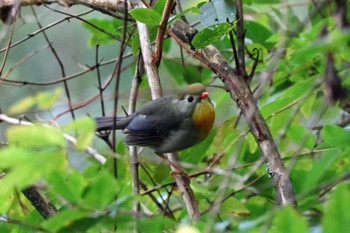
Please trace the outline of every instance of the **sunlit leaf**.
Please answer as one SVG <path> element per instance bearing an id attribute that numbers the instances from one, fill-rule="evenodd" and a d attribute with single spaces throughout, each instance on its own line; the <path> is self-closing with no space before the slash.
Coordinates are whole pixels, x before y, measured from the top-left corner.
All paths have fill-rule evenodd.
<path id="1" fill-rule="evenodd" d="M 11 207 L 12 204 L 16 194 L 14 193 L 14 189 L 8 189 L 7 192 L 0 193 L 1 193 L 0 198 L 0 213 L 7 213 Z"/>
<path id="2" fill-rule="evenodd" d="M 315 94 L 313 95 L 312 95 L 304 101 L 302 105 L 301 106 L 300 110 L 303 115 L 307 118 L 309 118 L 311 114 L 312 108 L 316 98 L 316 94 Z"/>
<path id="3" fill-rule="evenodd" d="M 62 168 L 66 163 L 66 159 L 64 150 L 51 149 L 41 150 L 29 150 L 18 147 L 10 147 L 0 151 L 0 159 L 1 161 L 0 168 L 7 171 L 5 176 L 1 180 L 1 185 L 0 195 L 3 195 L 4 193 L 8 193 L 10 189 L 17 188 L 24 188 L 36 182 L 41 178 L 46 177 L 53 171 Z"/>
<path id="4" fill-rule="evenodd" d="M 36 98 L 37 104 L 40 109 L 48 109 L 52 108 L 53 104 L 57 102 L 58 98 L 62 95 L 63 91 L 62 89 L 55 89 L 54 92 L 41 92 L 37 94 Z"/>
<path id="5" fill-rule="evenodd" d="M 63 128 L 65 132 L 77 132 L 78 134 L 77 141 L 77 145 L 76 145 L 78 149 L 83 150 L 89 145 L 90 145 L 95 135 L 95 131 L 96 123 L 92 118 L 88 117 L 85 117 L 72 122 L 71 122 Z"/>
<path id="6" fill-rule="evenodd" d="M 19 145 L 23 147 L 37 148 L 60 147 L 64 147 L 66 143 L 64 139 L 63 135 L 59 130 L 52 128 L 39 125 L 25 126 L 20 125 L 16 125 L 11 127 L 7 131 L 7 135 L 9 143 Z"/>
<path id="7" fill-rule="evenodd" d="M 8 110 L 9 114 L 17 114 L 25 112 L 31 109 L 32 107 L 37 106 L 41 109 L 50 109 L 53 105 L 53 104 L 57 102 L 58 98 L 60 97 L 62 93 L 62 89 L 56 89 L 53 93 L 52 91 L 44 92 L 40 92 L 32 96 L 28 96 L 19 101 L 11 106 Z"/>

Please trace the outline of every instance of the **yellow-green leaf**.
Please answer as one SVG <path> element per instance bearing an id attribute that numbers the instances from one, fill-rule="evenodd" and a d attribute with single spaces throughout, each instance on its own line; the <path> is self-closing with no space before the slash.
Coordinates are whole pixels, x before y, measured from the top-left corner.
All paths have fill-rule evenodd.
<path id="1" fill-rule="evenodd" d="M 22 99 L 16 103 L 12 105 L 8 111 L 9 114 L 17 114 L 25 112 L 32 108 L 32 107 L 37 106 L 41 109 L 50 109 L 54 103 L 58 100 L 62 93 L 62 89 L 56 89 L 55 91 L 41 92 L 38 93 L 32 96 L 28 96 Z"/>
<path id="2" fill-rule="evenodd" d="M 68 124 L 63 128 L 64 132 L 76 132 L 78 133 L 77 140 L 77 148 L 81 150 L 84 150 L 87 146 L 91 144 L 92 141 L 95 134 L 95 122 L 92 118 L 88 117 L 84 117 Z"/>
<path id="3" fill-rule="evenodd" d="M 52 128 L 39 125 L 25 126 L 20 125 L 16 125 L 11 127 L 7 131 L 7 135 L 9 144 L 15 144 L 23 147 L 38 148 L 45 148 L 54 146 L 57 147 L 65 147 L 65 142 L 64 138 L 62 134 L 59 130 Z"/>

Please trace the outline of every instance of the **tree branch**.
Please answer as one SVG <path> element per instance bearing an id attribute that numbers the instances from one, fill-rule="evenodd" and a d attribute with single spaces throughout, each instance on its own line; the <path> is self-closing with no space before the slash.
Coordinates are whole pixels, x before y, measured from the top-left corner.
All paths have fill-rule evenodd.
<path id="1" fill-rule="evenodd" d="M 153 62 L 156 67 L 158 67 L 160 63 L 162 56 L 162 49 L 164 38 L 165 33 L 167 28 L 167 25 L 170 14 L 173 7 L 174 0 L 167 0 L 164 10 L 163 9 L 162 19 L 159 26 L 155 43 L 154 56 Z"/>
<path id="2" fill-rule="evenodd" d="M 144 62 L 146 74 L 147 74 L 153 100 L 162 96 L 161 86 L 157 68 L 152 61 L 153 56 L 150 43 L 148 31 L 146 25 L 140 22 L 137 22 L 137 26 L 139 34 L 140 40 L 140 45 Z M 190 182 L 189 178 L 183 175 L 179 174 L 174 174 L 174 177 L 179 190 L 181 194 L 188 213 L 191 218 L 198 218 L 200 214 L 199 213 L 197 202 L 195 199 L 193 192 L 190 186 Z M 174 164 L 179 164 L 179 159 L 177 153 L 166 154 L 170 162 Z M 140 1 L 136 7 L 145 7 Z M 177 171 L 177 168 L 171 166 L 172 171 Z"/>
<path id="3" fill-rule="evenodd" d="M 57 213 L 57 209 L 49 202 L 45 196 L 43 196 L 35 186 L 31 186 L 21 191 L 45 220 L 53 216 Z"/>
<path id="4" fill-rule="evenodd" d="M 179 37 L 184 37 L 187 35 L 181 34 L 186 24 L 190 31 L 190 26 L 180 20 L 171 25 L 170 30 L 168 30 L 169 35 L 172 37 L 189 53 L 213 70 L 221 79 L 230 93 L 232 98 L 236 103 L 243 113 L 252 133 L 254 136 L 268 164 L 268 172 L 273 179 L 280 203 L 284 205 L 292 204 L 297 207 L 297 203 L 292 184 L 289 178 L 289 175 L 284 165 L 275 143 L 268 127 L 257 106 L 256 101 L 248 87 L 242 76 L 236 74 L 236 72 L 229 64 L 221 53 L 213 46 L 208 46 L 196 52 L 192 50 L 179 39 Z M 176 28 L 182 28 L 180 31 Z"/>

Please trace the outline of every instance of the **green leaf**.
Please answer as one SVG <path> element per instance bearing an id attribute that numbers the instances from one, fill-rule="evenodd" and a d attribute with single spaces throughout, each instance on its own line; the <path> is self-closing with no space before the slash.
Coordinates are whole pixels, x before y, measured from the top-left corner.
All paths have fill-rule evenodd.
<path id="1" fill-rule="evenodd" d="M 287 134 L 293 141 L 295 143 L 303 148 L 307 148 L 311 149 L 314 148 L 315 144 L 315 138 L 311 131 L 306 128 L 302 126 L 297 125 L 294 125 L 290 126 L 287 132 Z"/>
<path id="2" fill-rule="evenodd" d="M 155 4 L 154 5 L 153 9 L 161 15 L 162 15 L 164 8 L 165 8 L 166 0 L 157 0 Z"/>
<path id="3" fill-rule="evenodd" d="M 258 147 L 258 145 L 253 135 L 251 134 L 253 133 L 249 133 L 246 138 L 249 150 L 251 154 L 255 153 L 257 151 Z"/>
<path id="4" fill-rule="evenodd" d="M 84 201 L 91 206 L 95 208 L 97 208 L 101 210 L 103 209 L 114 200 L 117 194 L 118 190 L 120 190 L 120 184 L 118 184 L 115 178 L 109 173 L 105 170 L 101 170 L 99 174 L 94 178 L 92 179 L 84 192 Z"/>
<path id="5" fill-rule="evenodd" d="M 89 213 L 80 210 L 72 209 L 68 209 L 61 211 L 56 215 L 52 217 L 45 222 L 44 221 L 43 227 L 49 231 L 50 232 L 58 232 L 62 229 L 66 228 L 73 225 L 78 221 L 87 217 Z M 77 231 L 75 232 L 79 232 L 81 231 Z"/>
<path id="6" fill-rule="evenodd" d="M 168 228 L 173 227 L 178 224 L 176 222 L 158 215 L 151 218 L 138 218 L 137 221 L 137 230 L 144 232 L 161 232 L 165 230 L 163 229 L 170 229 Z"/>
<path id="7" fill-rule="evenodd" d="M 64 138 L 61 132 L 56 129 L 39 125 L 25 126 L 20 125 L 16 125 L 8 128 L 7 133 L 8 140 L 10 144 L 15 144 L 23 147 L 36 148 L 62 147 L 64 147 L 66 143 Z"/>
<path id="8" fill-rule="evenodd" d="M 349 184 L 345 183 L 340 183 L 336 188 L 332 194 L 329 203 L 326 203 L 326 205 L 322 222 L 324 233 L 345 232 L 350 232 L 350 213 L 348 209 L 350 205 L 350 195 Z"/>
<path id="9" fill-rule="evenodd" d="M 301 113 L 307 118 L 309 118 L 311 114 L 312 108 L 316 98 L 316 94 L 313 94 L 304 101 L 300 108 Z"/>
<path id="10" fill-rule="evenodd" d="M 201 6 L 200 10 L 202 13 L 200 16 L 200 20 L 203 25 L 208 26 L 212 26 L 217 24 L 218 23 L 224 23 L 228 21 L 231 22 L 235 21 L 236 9 L 234 1 L 228 0 L 214 0 L 208 2 Z"/>
<path id="11" fill-rule="evenodd" d="M 1 180 L 1 185 L 0 194 L 8 193 L 10 189 L 17 188 L 21 189 L 26 187 L 36 182 L 41 178 L 46 177 L 53 171 L 58 169 L 62 167 L 66 164 L 66 156 L 65 151 L 61 150 L 51 150 L 47 148 L 42 151 L 38 150 L 28 150 L 18 147 L 11 147 L 11 146 L 0 151 L 0 168 L 7 171 L 5 176 Z"/>
<path id="12" fill-rule="evenodd" d="M 197 49 L 202 48 L 213 43 L 218 40 L 223 36 L 233 29 L 233 25 L 232 25 L 228 23 L 222 23 L 216 25 L 210 26 L 197 33 L 194 37 L 192 41 L 192 45 Z"/>
<path id="13" fill-rule="evenodd" d="M 52 191 L 57 195 L 59 195 L 72 204 L 76 204 L 80 202 L 80 199 L 82 195 L 83 190 L 87 183 L 84 179 L 81 173 L 74 170 L 70 170 L 72 171 L 66 171 L 63 173 L 60 171 L 56 171 L 52 172 L 48 178 L 48 180 L 52 188 Z"/>
<path id="14" fill-rule="evenodd" d="M 14 189 L 9 189 L 5 192 L 1 193 L 0 198 L 0 213 L 7 213 L 13 204 L 13 202 L 15 199 L 15 197 L 16 193 L 14 193 Z"/>
<path id="15" fill-rule="evenodd" d="M 264 118 L 270 117 L 275 114 L 277 113 L 277 111 L 282 109 L 287 105 L 292 102 L 296 100 L 295 99 L 294 97 L 286 97 L 282 98 L 279 98 L 265 105 L 261 108 L 261 112 Z"/>
<path id="16" fill-rule="evenodd" d="M 40 92 L 35 95 L 26 97 L 11 106 L 8 110 L 9 114 L 17 114 L 25 112 L 31 109 L 32 107 L 37 106 L 41 109 L 50 109 L 53 105 L 58 99 L 60 97 L 62 93 L 62 89 L 57 89 L 53 91 L 41 92 Z"/>
<path id="17" fill-rule="evenodd" d="M 40 109 L 44 109 L 44 110 L 52 108 L 53 104 L 55 104 L 60 96 L 62 95 L 63 91 L 62 89 L 56 89 L 52 92 L 41 92 L 37 94 L 36 98 L 37 104 Z"/>
<path id="18" fill-rule="evenodd" d="M 250 215 L 250 212 L 242 202 L 237 199 L 233 197 L 231 197 L 228 199 L 222 204 L 221 209 L 221 214 L 225 219 L 233 217 L 242 216 L 246 216 Z"/>
<path id="19" fill-rule="evenodd" d="M 338 126 L 334 125 L 328 125 L 324 126 L 321 132 L 321 134 L 325 142 L 331 146 L 344 148 L 348 148 L 350 145 L 350 132 Z"/>
<path id="20" fill-rule="evenodd" d="M 303 169 L 307 170 L 304 172 L 308 175 L 305 175 L 297 178 L 302 180 L 301 182 L 302 186 L 301 191 L 306 192 L 313 189 L 318 185 L 324 180 L 326 180 L 330 179 L 328 175 L 328 179 L 327 177 L 327 173 L 334 162 L 337 159 L 339 154 L 341 153 L 340 150 L 333 149 L 333 150 L 324 151 L 321 157 L 315 160 L 310 164 L 309 165 L 311 168 L 310 170 L 307 166 L 307 165 L 303 164 Z M 331 171 L 332 175 L 334 172 Z"/>
<path id="21" fill-rule="evenodd" d="M 139 36 L 138 32 L 136 32 L 132 35 L 131 42 L 131 46 L 133 55 L 136 56 L 138 55 L 140 48 L 140 43 Z"/>
<path id="22" fill-rule="evenodd" d="M 71 122 L 62 129 L 66 132 L 78 132 L 77 143 L 77 145 L 76 145 L 78 149 L 83 150 L 92 143 L 92 141 L 95 135 L 96 122 L 91 118 L 89 117 L 85 117 L 72 122 Z"/>
<path id="23" fill-rule="evenodd" d="M 246 37 L 251 39 L 255 43 L 263 45 L 267 50 L 271 49 L 274 44 L 270 42 L 268 42 L 268 40 L 273 34 L 271 31 L 264 26 L 255 21 L 246 21 L 245 23 L 246 33 Z"/>
<path id="24" fill-rule="evenodd" d="M 315 79 L 311 78 L 305 81 L 299 82 L 291 86 L 282 92 L 282 94 L 278 97 L 273 97 L 273 101 L 265 105 L 261 108 L 261 112 L 264 117 L 265 118 L 269 116 L 275 112 L 281 109 L 282 109 L 293 102 L 295 102 L 299 99 L 303 98 L 304 96 L 308 94 L 305 90 L 310 90 L 312 86 L 313 87 Z"/>
<path id="25" fill-rule="evenodd" d="M 146 8 L 135 8 L 137 9 L 130 10 L 129 13 L 134 19 L 147 25 L 153 26 L 155 25 L 159 25 L 161 21 L 161 14 L 156 11 L 152 9 Z"/>
<path id="26" fill-rule="evenodd" d="M 272 225 L 268 232 L 271 233 L 306 233 L 308 232 L 307 223 L 307 222 L 292 206 L 288 206 L 278 211 L 275 215 L 273 219 Z"/>
<path id="27" fill-rule="evenodd" d="M 86 232 L 91 228 L 101 221 L 101 219 L 100 218 L 92 217 L 89 216 L 89 217 L 82 218 L 72 222 L 72 224 L 66 226 L 58 231 L 58 233 L 73 233 L 82 232 Z M 95 230 L 94 232 L 96 232 Z"/>
<path id="28" fill-rule="evenodd" d="M 83 24 L 84 27 L 89 30 L 90 34 L 90 37 L 88 43 L 89 47 L 93 47 L 99 44 L 99 45 L 103 45 L 111 43 L 116 41 L 117 40 L 109 35 L 109 34 L 113 35 L 118 38 L 121 38 L 121 30 L 118 30 L 119 27 L 122 27 L 124 21 L 120 20 L 112 20 L 97 18 L 93 18 L 88 20 L 92 25 L 84 23 Z"/>
<path id="29" fill-rule="evenodd" d="M 178 19 L 189 13 L 201 14 L 200 13 L 202 12 L 197 8 L 199 7 L 191 7 L 186 9 L 174 16 L 169 19 L 168 25 L 174 22 Z"/>

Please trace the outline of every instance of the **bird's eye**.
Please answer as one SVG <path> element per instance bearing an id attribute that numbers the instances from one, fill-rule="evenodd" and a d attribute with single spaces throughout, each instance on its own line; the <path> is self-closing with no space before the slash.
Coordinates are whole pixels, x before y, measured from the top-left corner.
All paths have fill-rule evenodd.
<path id="1" fill-rule="evenodd" d="M 194 97 L 192 96 L 188 96 L 187 99 L 187 101 L 191 103 L 194 99 Z"/>

